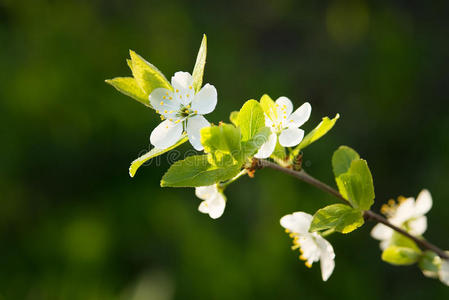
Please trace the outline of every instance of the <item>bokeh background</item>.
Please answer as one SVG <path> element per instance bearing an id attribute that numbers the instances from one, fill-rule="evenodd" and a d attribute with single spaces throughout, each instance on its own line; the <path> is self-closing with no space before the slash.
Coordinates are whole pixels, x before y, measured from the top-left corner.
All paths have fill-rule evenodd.
<path id="1" fill-rule="evenodd" d="M 434 198 L 426 238 L 449 250 L 449 106 L 448 102 L 449 2 L 443 1 L 247 1 L 97 1 L 0 0 L 0 133 L 0 299 L 120 299 L 124 300 L 213 299 L 449 299 L 449 289 L 436 280 L 424 278 L 417 267 L 393 267 L 381 261 L 377 242 L 370 238 L 371 223 L 348 236 L 336 235 L 330 237 L 336 252 L 336 270 L 327 283 L 322 283 L 318 263 L 309 271 L 290 249 L 291 241 L 279 225 L 279 217 L 297 210 L 311 212 L 335 200 L 322 192 L 270 169 L 258 171 L 254 179 L 245 178 L 227 189 L 228 203 L 224 216 L 215 221 L 197 211 L 200 200 L 195 197 L 193 189 L 161 189 L 158 182 L 168 166 L 167 158 L 141 169 L 133 180 L 127 175 L 130 162 L 148 148 L 150 131 L 160 122 L 155 113 L 105 84 L 104 79 L 131 74 L 125 63 L 130 48 L 158 66 L 169 78 L 177 70 L 191 71 L 203 33 L 208 35 L 208 56 L 204 81 L 214 84 L 219 92 L 218 107 L 208 118 L 212 122 L 227 121 L 229 112 L 240 108 L 244 101 L 268 93 L 274 98 L 283 95 L 291 97 L 296 107 L 308 100 L 313 105 L 312 118 L 303 128 L 310 131 L 323 116 L 341 114 L 341 118 L 330 134 L 304 151 L 307 172 L 333 185 L 330 163 L 332 152 L 341 144 L 352 146 L 369 162 L 374 178 L 377 198 L 376 209 L 387 199 L 401 195 L 416 196 L 422 188 L 429 188 Z"/>

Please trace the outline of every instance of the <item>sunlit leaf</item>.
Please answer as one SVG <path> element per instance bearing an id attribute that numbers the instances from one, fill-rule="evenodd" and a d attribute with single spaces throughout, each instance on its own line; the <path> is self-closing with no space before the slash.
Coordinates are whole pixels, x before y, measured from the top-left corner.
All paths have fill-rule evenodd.
<path id="1" fill-rule="evenodd" d="M 132 98 L 149 107 L 151 107 L 148 97 L 140 87 L 137 83 L 134 78 L 130 77 L 119 77 L 111 79 L 104 81 L 116 89 L 120 92 Z"/>
<path id="2" fill-rule="evenodd" d="M 175 162 L 164 175 L 161 181 L 161 187 L 188 187 L 207 186 L 222 181 L 230 179 L 240 172 L 240 165 L 235 165 L 227 167 L 220 167 L 210 164 L 207 155 L 197 155 L 195 156 L 191 156 L 183 160 Z"/>
<path id="3" fill-rule="evenodd" d="M 130 54 L 132 63 L 132 72 L 135 79 L 137 83 L 148 97 L 153 90 L 157 88 L 164 88 L 172 90 L 173 89 L 168 81 L 164 75 L 154 66 L 132 50 L 130 50 Z"/>
<path id="4" fill-rule="evenodd" d="M 141 166 L 146 162 L 151 159 L 163 154 L 175 148 L 184 143 L 189 139 L 186 135 L 183 135 L 179 141 L 174 145 L 168 148 L 164 149 L 153 148 L 150 151 L 133 161 L 129 169 L 129 173 L 132 178 L 135 174 L 139 168 Z"/>
<path id="5" fill-rule="evenodd" d="M 201 89 L 202 85 L 204 70 L 206 62 L 207 50 L 207 38 L 205 34 L 204 33 L 201 45 L 199 50 L 198 53 L 192 75 L 193 79 L 193 86 L 196 92 L 197 92 Z"/>
<path id="6" fill-rule="evenodd" d="M 265 117 L 262 109 L 259 103 L 255 100 L 248 100 L 242 107 L 238 114 L 238 123 L 241 130 L 242 141 L 246 141 L 254 137 L 259 130 L 265 126 Z"/>
<path id="7" fill-rule="evenodd" d="M 353 160 L 361 159 L 360 158 L 359 154 L 351 148 L 347 146 L 340 146 L 334 153 L 332 157 L 332 164 L 333 170 L 335 177 L 337 177 L 342 174 L 347 172 L 349 169 Z"/>
<path id="8" fill-rule="evenodd" d="M 350 232 L 356 229 L 364 224 L 363 213 L 362 211 L 353 208 L 348 205 L 342 204 L 333 204 L 325 207 L 317 211 L 313 217 L 312 223 L 310 229 L 312 231 L 319 231 L 328 229 L 332 229 L 345 234 Z"/>
<path id="9" fill-rule="evenodd" d="M 230 118 L 231 123 L 235 125 L 236 126 L 238 126 L 238 113 L 240 112 L 236 111 L 233 111 L 232 113 L 231 111 Z"/>
<path id="10" fill-rule="evenodd" d="M 338 113 L 333 119 L 329 119 L 328 117 L 323 118 L 323 119 L 318 126 L 305 136 L 304 138 L 298 146 L 292 151 L 292 155 L 295 156 L 303 149 L 319 139 L 332 129 L 338 119 L 339 119 L 340 115 Z"/>
<path id="11" fill-rule="evenodd" d="M 224 123 L 217 126 L 204 127 L 201 131 L 201 142 L 204 147 L 204 152 L 209 153 L 210 161 L 213 165 L 223 166 L 233 164 L 237 164 L 240 159 L 241 145 L 241 140 L 240 129 L 230 124 L 224 124 Z"/>
<path id="12" fill-rule="evenodd" d="M 396 265 L 409 265 L 413 264 L 417 262 L 420 256 L 421 252 L 415 249 L 404 247 L 392 245 L 385 249 L 382 254 L 382 260 L 391 264 Z"/>
<path id="13" fill-rule="evenodd" d="M 348 171 L 342 174 L 336 178 L 337 185 L 342 196 L 350 202 L 353 207 L 363 210 L 368 210 L 374 202 L 375 195 L 372 176 L 366 161 L 361 159 L 353 160 Z"/>

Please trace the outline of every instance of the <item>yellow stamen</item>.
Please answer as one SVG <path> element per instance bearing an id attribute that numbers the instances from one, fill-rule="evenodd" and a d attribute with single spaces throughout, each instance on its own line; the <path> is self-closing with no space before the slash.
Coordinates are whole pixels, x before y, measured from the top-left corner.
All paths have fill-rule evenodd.
<path id="1" fill-rule="evenodd" d="M 306 261 L 308 259 L 306 258 L 301 254 L 299 257 L 300 260 Z"/>
<path id="2" fill-rule="evenodd" d="M 163 99 L 166 99 L 166 96 L 163 96 Z"/>
<path id="3" fill-rule="evenodd" d="M 167 110 L 164 110 L 164 113 L 167 113 Z"/>
<path id="4" fill-rule="evenodd" d="M 164 102 L 162 101 L 161 100 L 160 105 L 164 105 Z"/>
<path id="5" fill-rule="evenodd" d="M 192 106 L 190 104 L 186 106 L 186 108 L 190 108 Z"/>
<path id="6" fill-rule="evenodd" d="M 159 110 L 156 110 L 156 113 L 159 114 L 160 114 Z"/>
<path id="7" fill-rule="evenodd" d="M 196 114 L 199 112 L 196 110 L 193 112 Z"/>
<path id="8" fill-rule="evenodd" d="M 189 98 L 189 94 L 187 94 L 186 97 Z"/>
<path id="9" fill-rule="evenodd" d="M 286 229 L 285 230 L 286 233 L 290 233 L 290 230 Z"/>
<path id="10" fill-rule="evenodd" d="M 171 110 L 169 112 L 170 114 L 174 112 L 175 111 Z"/>
<path id="11" fill-rule="evenodd" d="M 163 119 L 164 121 L 165 117 L 161 115 L 160 117 L 162 121 Z"/>
<path id="12" fill-rule="evenodd" d="M 189 89 L 192 89 L 192 86 L 189 86 Z"/>
<path id="13" fill-rule="evenodd" d="M 171 100 L 172 100 L 172 99 L 171 95 L 168 99 Z"/>
<path id="14" fill-rule="evenodd" d="M 173 119 L 169 119 L 169 121 L 173 122 Z"/>
<path id="15" fill-rule="evenodd" d="M 178 91 L 180 90 L 176 89 L 176 93 L 180 92 Z"/>
<path id="16" fill-rule="evenodd" d="M 393 199 L 389 199 L 388 201 L 388 205 L 392 206 L 395 205 L 395 201 Z"/>
<path id="17" fill-rule="evenodd" d="M 312 266 L 313 265 L 308 262 L 305 262 L 305 266 L 308 268 L 311 268 Z"/>

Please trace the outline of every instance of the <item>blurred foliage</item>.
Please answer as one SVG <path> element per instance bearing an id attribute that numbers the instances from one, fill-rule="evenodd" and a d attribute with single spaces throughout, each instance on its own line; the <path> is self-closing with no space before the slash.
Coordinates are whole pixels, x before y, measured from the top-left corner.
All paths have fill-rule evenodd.
<path id="1" fill-rule="evenodd" d="M 447 2 L 388 1 L 208 1 L 0 0 L 0 100 L 1 119 L 0 192 L 0 299 L 284 299 L 288 297 L 315 299 L 445 299 L 449 297 L 449 289 L 436 280 L 425 278 L 416 267 L 393 267 L 381 261 L 377 242 L 369 237 L 370 223 L 348 236 L 336 235 L 330 238 L 336 250 L 336 270 L 327 283 L 321 282 L 318 266 L 307 270 L 290 249 L 290 241 L 279 225 L 280 216 L 298 210 L 312 213 L 332 200 L 328 195 L 271 170 L 257 171 L 255 179 L 244 179 L 227 190 L 228 204 L 223 217 L 215 221 L 196 211 L 200 200 L 195 197 L 193 189 L 161 189 L 158 182 L 167 166 L 166 156 L 143 169 L 132 179 L 127 175 L 130 162 L 148 149 L 150 131 L 160 122 L 155 113 L 105 84 L 103 79 L 130 74 L 125 60 L 132 48 L 169 76 L 179 70 L 191 71 L 203 32 L 208 35 L 208 56 L 204 81 L 215 85 L 219 93 L 218 107 L 209 117 L 212 122 L 226 121 L 230 112 L 239 109 L 244 101 L 265 94 L 290 97 L 296 106 L 308 100 L 313 108 L 311 120 L 303 126 L 308 131 L 325 116 L 340 113 L 341 118 L 330 134 L 304 151 L 304 165 L 311 174 L 332 184 L 331 155 L 340 144 L 350 145 L 369 161 L 376 189 L 376 209 L 387 199 L 399 195 L 414 196 L 425 186 L 432 192 L 435 205 L 429 216 L 428 239 L 448 250 L 449 202 L 448 176 L 449 164 L 449 106 L 447 98 L 448 74 L 449 26 Z"/>

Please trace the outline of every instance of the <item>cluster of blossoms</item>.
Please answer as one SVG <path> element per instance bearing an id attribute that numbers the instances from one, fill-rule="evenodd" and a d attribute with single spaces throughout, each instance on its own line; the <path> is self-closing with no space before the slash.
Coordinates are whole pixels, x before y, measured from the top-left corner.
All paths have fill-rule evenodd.
<path id="1" fill-rule="evenodd" d="M 239 111 L 230 114 L 231 125 L 222 122 L 217 126 L 211 124 L 204 116 L 214 111 L 218 96 L 216 88 L 210 84 L 202 85 L 207 48 L 205 35 L 192 72 L 176 72 L 169 82 L 159 70 L 134 52 L 130 51 L 131 59 L 127 61 L 134 77 L 119 77 L 105 81 L 120 91 L 156 111 L 162 121 L 151 133 L 150 142 L 155 148 L 132 162 L 129 172 L 132 178 L 139 167 L 149 160 L 173 149 L 188 140 L 195 150 L 205 152 L 178 161 L 171 165 L 161 181 L 161 186 L 172 187 L 194 187 L 196 196 L 202 200 L 197 210 L 215 219 L 221 217 L 225 210 L 227 198 L 224 194 L 225 187 L 243 175 L 253 176 L 255 170 L 254 163 L 272 159 L 270 163 L 289 171 L 301 169 L 302 150 L 331 130 L 339 117 L 338 113 L 333 119 L 325 117 L 307 136 L 301 126 L 310 118 L 312 107 L 307 101 L 294 111 L 293 103 L 286 97 L 280 97 L 274 101 L 267 95 L 262 96 L 260 101 L 248 100 Z M 305 265 L 310 268 L 314 262 L 320 262 L 323 281 L 327 281 L 335 268 L 335 254 L 332 245 L 324 238 L 335 232 L 346 234 L 365 224 L 364 214 L 370 210 L 375 198 L 372 176 L 366 161 L 360 158 L 359 154 L 349 147 L 343 145 L 333 153 L 332 166 L 339 192 L 335 191 L 345 203 L 330 205 L 320 209 L 313 215 L 302 212 L 294 212 L 279 219 L 281 225 L 293 240 L 292 250 L 300 250 L 299 259 L 305 261 Z M 441 250 L 437 249 L 440 255 L 430 251 L 423 252 L 413 241 L 400 235 L 390 227 L 380 223 L 370 232 L 373 238 L 380 240 L 383 260 L 392 264 L 403 265 L 418 263 L 426 276 L 438 278 L 449 286 L 449 261 L 439 256 L 445 256 Z M 425 215 L 432 207 L 432 199 L 428 190 L 422 190 L 417 199 L 400 197 L 398 203 L 392 200 L 381 208 L 391 224 L 397 226 L 413 235 L 422 237 L 427 228 L 427 219 Z M 327 186 L 324 190 L 333 190 Z"/>
<path id="2" fill-rule="evenodd" d="M 397 202 L 392 199 L 388 200 L 388 204 L 383 204 L 381 211 L 387 218 L 390 223 L 403 229 L 415 236 L 422 236 L 427 229 L 427 219 L 426 215 L 432 207 L 432 198 L 430 192 L 424 188 L 419 194 L 416 200 L 412 197 L 407 198 L 400 196 Z M 371 234 L 372 237 L 380 241 L 380 248 L 385 251 L 389 247 L 398 244 L 398 234 L 391 228 L 379 223 L 372 229 Z M 447 285 L 449 285 L 449 260 L 442 259 L 437 256 L 433 257 L 433 263 L 437 269 L 435 272 L 429 272 L 423 271 L 424 275 L 431 277 L 438 277 L 441 281 Z"/>

